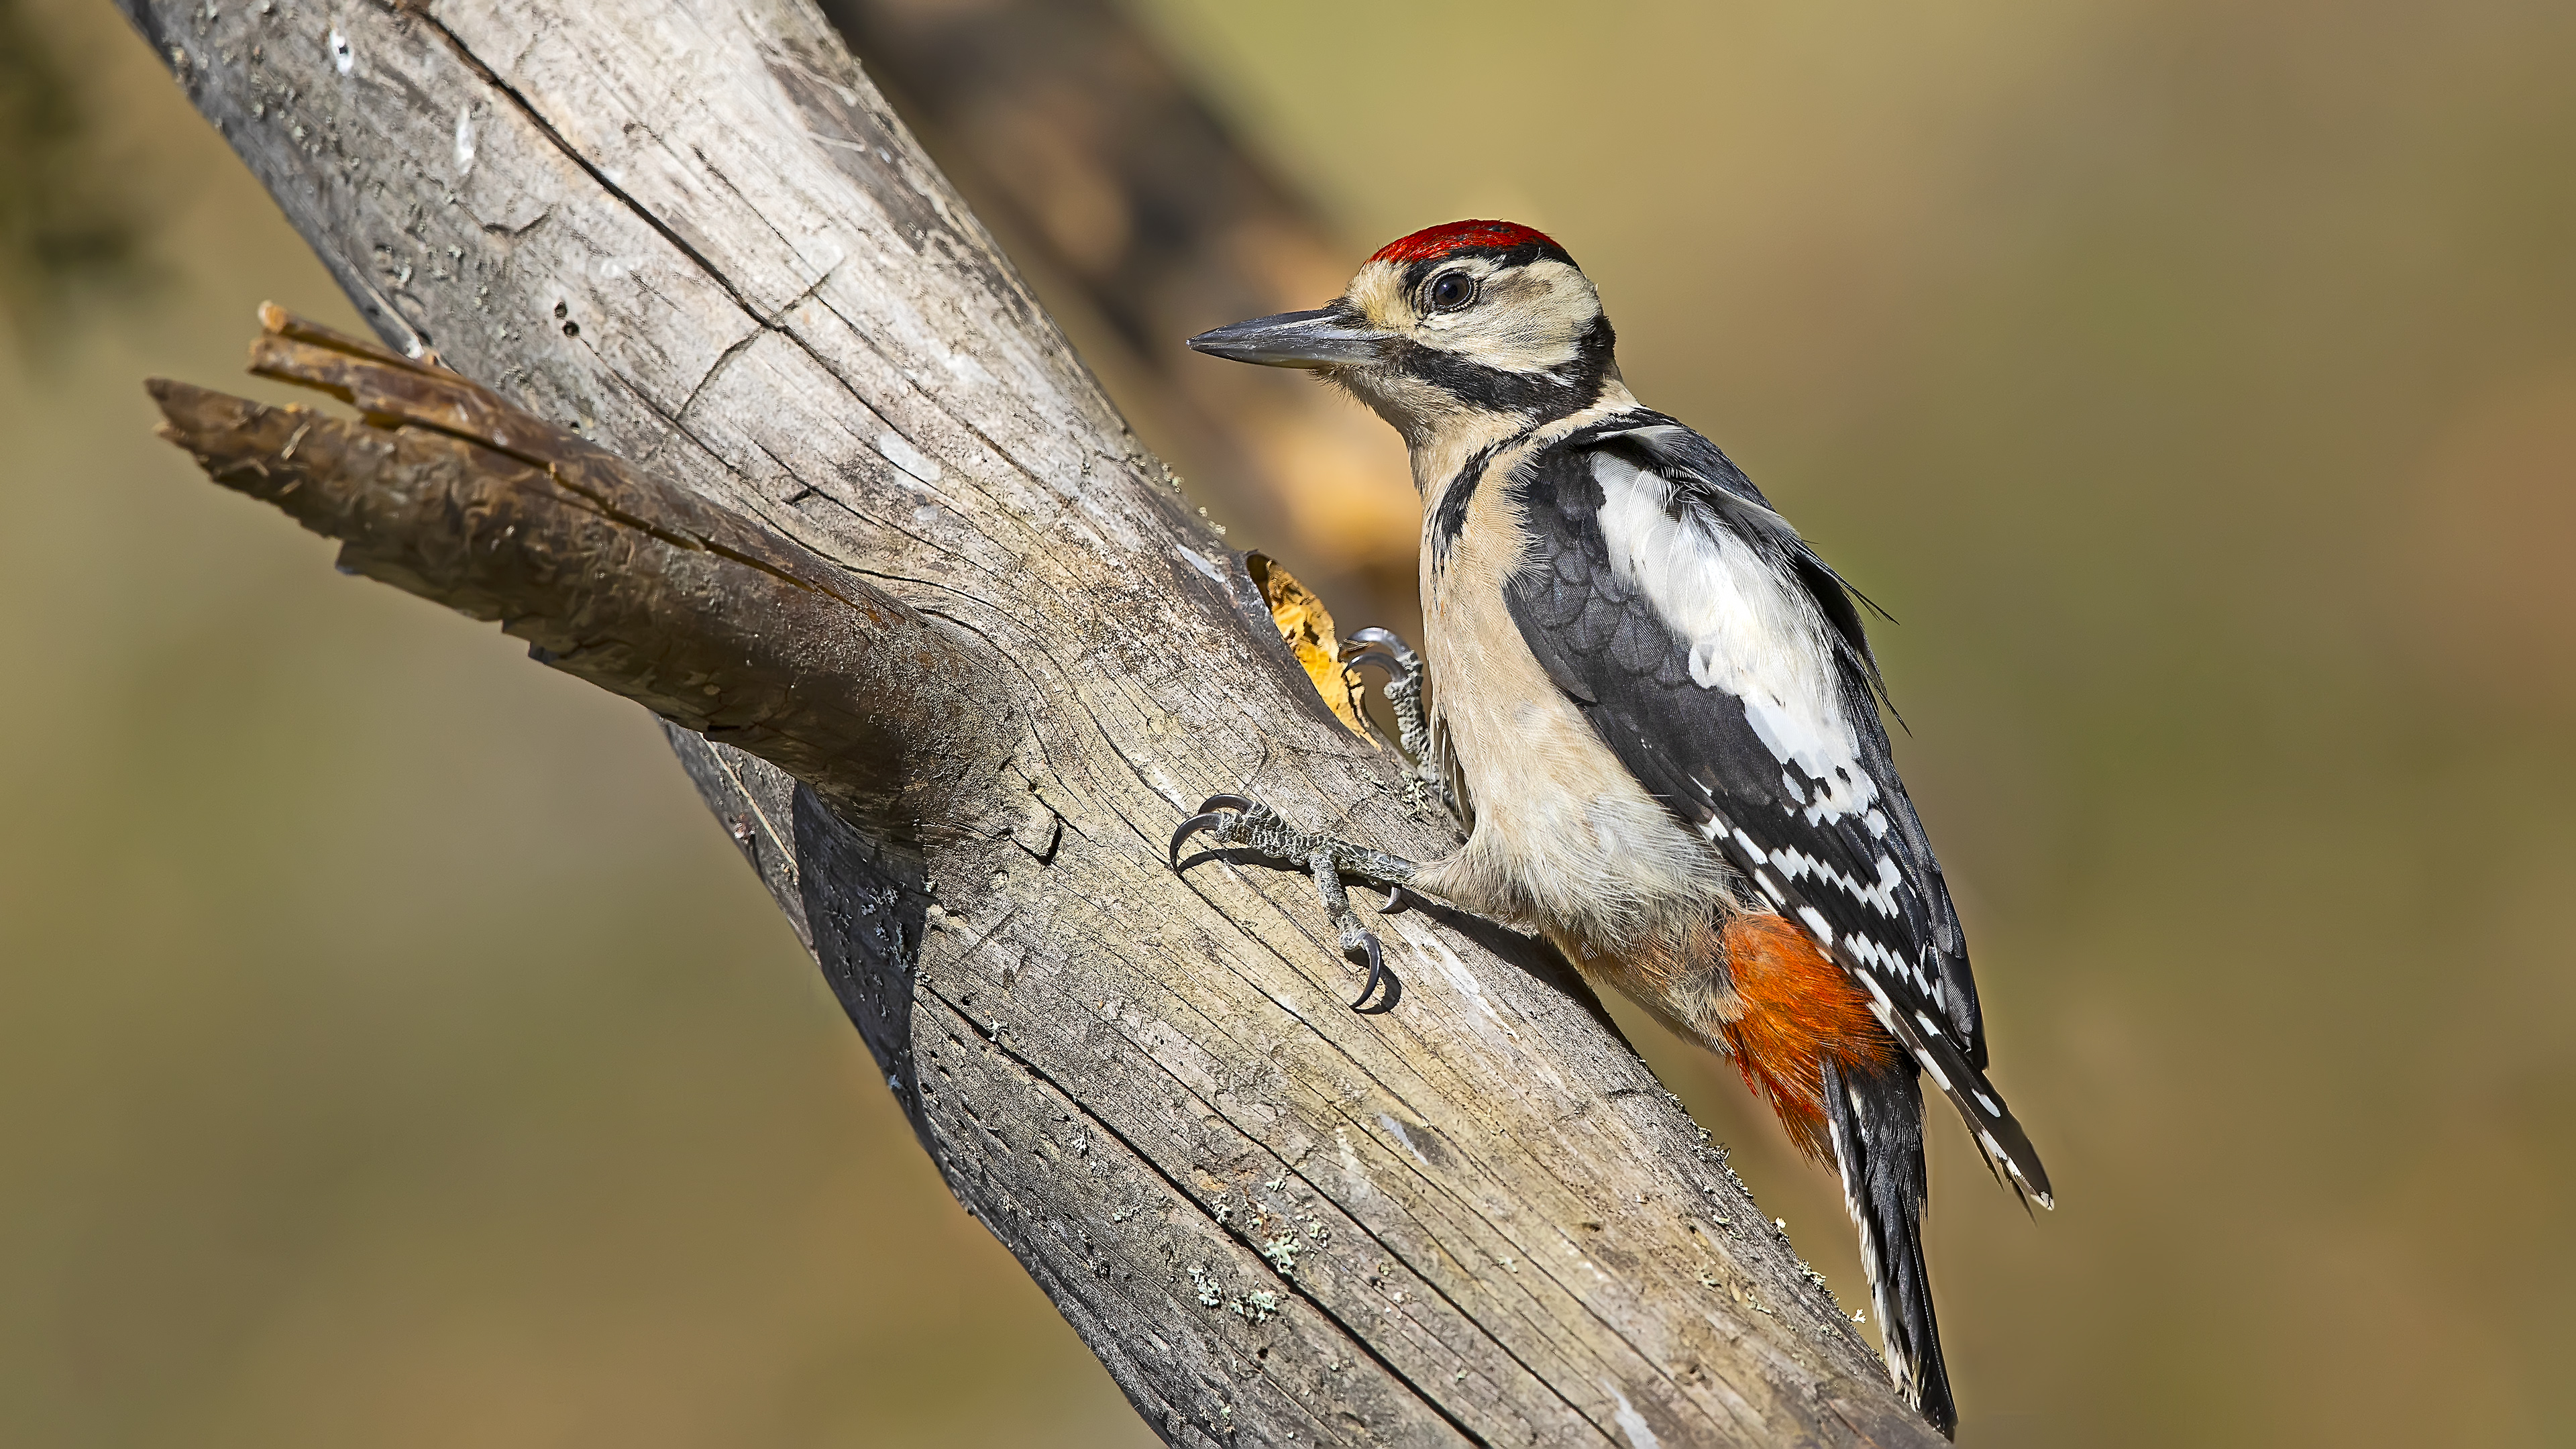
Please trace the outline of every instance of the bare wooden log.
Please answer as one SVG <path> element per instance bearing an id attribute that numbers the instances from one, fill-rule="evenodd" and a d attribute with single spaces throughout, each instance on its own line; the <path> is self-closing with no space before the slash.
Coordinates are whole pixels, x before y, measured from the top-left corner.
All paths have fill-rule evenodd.
<path id="1" fill-rule="evenodd" d="M 630 682 L 647 650 L 753 649 L 741 680 L 779 738 L 827 746 L 832 711 L 764 697 L 760 660 L 812 659 L 820 699 L 853 699 L 889 638 L 951 640 L 1001 691 L 990 731 L 898 746 L 952 771 L 903 824 L 844 817 L 755 755 L 680 737 L 690 770 L 797 922 L 953 1190 L 1018 1256 L 1156 1429 L 1174 1443 L 1928 1443 L 1863 1342 L 1552 953 L 1478 922 L 1404 912 L 1379 923 L 1406 988 L 1398 1010 L 1364 1018 L 1341 1006 L 1355 983 L 1302 879 L 1215 861 L 1180 877 L 1161 858 L 1171 824 L 1207 792 L 1246 786 L 1310 821 L 1421 856 L 1449 847 L 1390 766 L 1323 708 L 1243 570 L 1132 439 L 1002 259 L 803 1 L 557 0 L 214 7 L 130 0 L 127 11 L 398 352 L 439 355 L 567 436 L 532 445 L 507 413 L 449 427 L 367 399 L 436 384 L 294 352 L 291 365 L 338 377 L 387 436 L 344 433 L 349 474 L 455 438 L 456 494 L 638 519 L 553 517 L 605 566 L 653 540 L 664 568 L 717 570 L 624 613 L 637 649 L 596 655 L 603 683 Z M 478 535 L 463 511 L 383 503 L 363 488 L 332 508 L 370 528 L 367 557 L 549 619 L 622 595 L 575 567 L 431 568 Z M 860 582 L 915 615 L 835 659 L 826 640 L 752 641 L 746 620 L 794 601 L 861 599 Z M 566 482 L 575 433 L 624 460 L 625 493 L 672 512 L 603 505 Z M 879 799 L 880 781 L 843 789 L 809 752 L 801 768 L 840 798 Z M 275 419 L 230 420 L 256 450 Z M 797 630 L 842 629 L 819 601 Z M 442 393 L 451 420 L 488 405 Z"/>

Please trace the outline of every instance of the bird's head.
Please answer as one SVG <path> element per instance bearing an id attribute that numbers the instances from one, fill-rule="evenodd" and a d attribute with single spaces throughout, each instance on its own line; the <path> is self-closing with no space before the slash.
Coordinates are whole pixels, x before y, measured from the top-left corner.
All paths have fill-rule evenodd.
<path id="1" fill-rule="evenodd" d="M 1319 309 L 1258 318 L 1209 331 L 1189 340 L 1192 349 L 1247 363 L 1308 369 L 1357 395 L 1415 444 L 1460 421 L 1501 412 L 1540 420 L 1588 408 L 1617 377 L 1613 332 L 1591 283 L 1559 244 L 1532 228 L 1503 221 L 1469 220 L 1428 228 L 1388 244 L 1369 259 L 1338 299 Z"/>

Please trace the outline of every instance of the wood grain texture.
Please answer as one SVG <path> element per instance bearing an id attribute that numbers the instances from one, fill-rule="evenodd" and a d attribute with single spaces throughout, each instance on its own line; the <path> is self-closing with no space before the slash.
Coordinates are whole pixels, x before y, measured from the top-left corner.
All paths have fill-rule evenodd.
<path id="1" fill-rule="evenodd" d="M 975 796 L 1020 726 L 992 661 L 971 641 L 807 550 L 663 482 L 459 376 L 296 319 L 271 306 L 252 352 L 253 372 L 342 396 L 365 420 L 348 422 L 302 407 L 272 407 L 162 378 L 146 383 L 165 415 L 161 435 L 189 451 L 216 482 L 275 505 L 310 530 L 341 541 L 340 566 L 504 627 L 544 662 L 644 705 L 666 720 L 744 750 L 808 783 L 845 816 L 892 840 L 918 838 L 922 807 Z"/>
<path id="2" fill-rule="evenodd" d="M 682 737 L 683 761 L 802 931 L 953 1190 L 1018 1256 L 1160 1434 L 1183 1444 L 1937 1443 L 1894 1398 L 1871 1352 L 1559 961 L 1508 931 L 1413 911 L 1378 923 L 1405 991 L 1396 1011 L 1364 1018 L 1341 1006 L 1356 986 L 1303 879 L 1217 859 L 1177 876 L 1161 857 L 1172 824 L 1212 790 L 1248 788 L 1305 821 L 1421 857 L 1450 848 L 1446 825 L 1414 813 L 1394 769 L 1323 710 L 1236 562 L 1128 433 L 1063 340 L 819 18 L 803 3 L 242 3 L 128 3 L 128 14 L 394 348 L 426 351 L 749 529 L 831 562 L 989 660 L 1012 727 L 908 797 L 908 826 L 855 826 L 751 754 Z M 663 624 L 717 634 L 720 597 Z"/>

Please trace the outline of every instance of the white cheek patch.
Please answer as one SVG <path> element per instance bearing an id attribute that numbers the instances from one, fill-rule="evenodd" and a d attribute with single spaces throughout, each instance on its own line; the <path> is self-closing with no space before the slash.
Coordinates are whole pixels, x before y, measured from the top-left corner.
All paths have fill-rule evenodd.
<path id="1" fill-rule="evenodd" d="M 1596 292 L 1578 270 L 1546 260 L 1499 271 L 1490 261 L 1463 261 L 1458 268 L 1489 284 L 1476 304 L 1456 312 L 1424 314 L 1414 326 L 1412 336 L 1421 345 L 1458 355 L 1477 364 L 1512 372 L 1550 376 L 1580 359 L 1582 337 L 1601 312 Z"/>

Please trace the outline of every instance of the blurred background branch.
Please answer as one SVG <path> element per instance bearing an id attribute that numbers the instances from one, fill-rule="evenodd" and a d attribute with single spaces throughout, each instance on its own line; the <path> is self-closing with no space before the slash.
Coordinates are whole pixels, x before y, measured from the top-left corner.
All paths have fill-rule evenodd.
<path id="1" fill-rule="evenodd" d="M 116 158 L 86 119 L 78 81 L 22 0 L 0 0 L 0 319 L 20 347 L 34 347 L 33 333 L 61 324 L 81 300 L 121 295 L 131 299 L 156 276 L 141 236 L 143 212 L 121 180 Z"/>
<path id="2" fill-rule="evenodd" d="M 1301 374 L 1206 366 L 1177 342 L 1225 319 L 1317 306 L 1340 290 L 1360 253 L 1213 108 L 1140 14 L 1107 0 L 824 0 L 823 9 L 1149 440 L 1188 479 L 1193 493 L 1333 602 L 1348 627 L 1377 622 L 1414 632 L 1416 506 L 1400 444 L 1374 416 Z"/>

